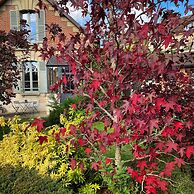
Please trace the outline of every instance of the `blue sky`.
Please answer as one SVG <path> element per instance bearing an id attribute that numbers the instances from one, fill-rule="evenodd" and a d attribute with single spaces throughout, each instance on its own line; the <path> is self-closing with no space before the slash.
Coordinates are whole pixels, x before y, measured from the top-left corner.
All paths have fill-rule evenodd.
<path id="1" fill-rule="evenodd" d="M 85 22 L 89 20 L 89 16 L 85 18 L 82 17 L 82 15 L 81 10 L 75 10 L 72 8 L 70 8 L 70 14 L 80 25 L 84 26 L 85 23 L 87 23 Z M 182 3 L 178 3 L 181 5 L 178 7 L 176 7 L 174 3 L 171 3 L 171 0 L 168 0 L 166 3 L 162 3 L 161 6 L 168 9 L 172 9 L 177 12 L 179 12 L 182 16 L 186 15 L 184 13 L 185 8 L 184 10 L 184 5 L 185 1 Z M 189 4 L 192 4 L 192 7 L 194 7 L 194 0 L 189 0 Z M 192 14 L 191 13 L 191 12 L 187 14 L 188 15 Z"/>
<path id="2" fill-rule="evenodd" d="M 170 0 L 165 3 L 162 3 L 162 7 L 164 7 L 168 9 L 172 9 L 176 11 L 177 12 L 179 12 L 182 16 L 186 15 L 184 13 L 185 7 L 184 9 L 185 0 L 182 4 L 180 1 L 179 5 L 181 6 L 177 7 L 173 2 L 172 4 Z M 194 0 L 189 0 L 189 4 L 193 6 L 191 7 L 194 7 Z M 191 14 L 191 12 L 187 14 L 187 15 Z"/>

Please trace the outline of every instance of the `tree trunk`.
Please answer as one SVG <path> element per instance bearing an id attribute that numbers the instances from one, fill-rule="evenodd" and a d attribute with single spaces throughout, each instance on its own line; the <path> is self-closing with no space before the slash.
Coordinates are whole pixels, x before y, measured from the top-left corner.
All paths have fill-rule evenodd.
<path id="1" fill-rule="evenodd" d="M 115 150 L 115 163 L 117 167 L 121 165 L 121 146 L 117 144 L 116 143 Z"/>

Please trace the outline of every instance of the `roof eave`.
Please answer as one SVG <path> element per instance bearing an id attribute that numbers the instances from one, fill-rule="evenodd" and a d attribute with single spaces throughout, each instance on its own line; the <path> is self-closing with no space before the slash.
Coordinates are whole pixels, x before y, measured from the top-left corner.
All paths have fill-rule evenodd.
<path id="1" fill-rule="evenodd" d="M 62 12 L 60 7 L 58 6 L 56 1 L 52 0 L 47 0 L 52 6 L 54 9 L 58 11 L 60 16 L 63 17 L 65 17 L 70 21 L 79 29 L 83 29 L 84 28 L 69 15 L 63 11 L 64 12 Z"/>
<path id="2" fill-rule="evenodd" d="M 47 0 L 51 5 L 53 7 L 58 11 L 61 17 L 65 17 L 71 22 L 79 29 L 83 29 L 83 27 L 78 23 L 69 15 L 68 14 L 63 12 L 63 13 L 60 11 L 60 7 L 57 5 L 56 1 L 52 0 Z M 0 0 L 0 6 L 1 6 L 8 0 Z"/>

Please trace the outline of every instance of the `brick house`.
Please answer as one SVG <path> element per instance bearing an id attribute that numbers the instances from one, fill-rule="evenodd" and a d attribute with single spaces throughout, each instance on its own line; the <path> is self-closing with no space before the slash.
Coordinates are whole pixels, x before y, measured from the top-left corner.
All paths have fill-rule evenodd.
<path id="1" fill-rule="evenodd" d="M 170 54 L 166 54 L 168 60 L 169 59 L 173 60 L 183 73 L 191 77 L 192 81 L 192 86 L 194 90 L 194 35 L 193 37 L 194 29 L 194 14 L 188 16 L 184 16 L 181 18 L 181 22 L 180 24 L 175 31 L 176 34 L 178 39 L 184 34 L 188 35 L 188 30 L 191 30 L 190 34 L 193 35 L 188 37 L 188 42 L 185 42 L 185 45 L 184 50 L 180 47 L 180 51 L 182 49 L 178 54 L 174 53 Z"/>
<path id="2" fill-rule="evenodd" d="M 30 33 L 28 38 L 29 42 L 33 43 L 42 44 L 43 38 L 49 36 L 45 29 L 45 24 L 57 23 L 61 26 L 64 33 L 67 37 L 74 33 L 78 32 L 81 27 L 73 18 L 66 14 L 59 15 L 59 12 L 54 9 L 55 5 L 55 0 L 45 0 L 45 2 L 47 9 L 40 11 L 39 16 L 34 10 L 35 6 L 36 8 L 39 0 L 0 0 L 0 30 L 3 30 L 7 32 L 11 29 L 20 29 L 20 20 L 23 19 L 27 21 L 28 27 L 31 32 Z M 18 88 L 16 90 L 16 98 L 13 99 L 13 101 L 36 101 L 38 105 L 37 108 L 39 112 L 48 112 L 49 86 L 53 84 L 62 74 L 62 68 L 58 67 L 59 64 L 56 64 L 56 60 L 52 59 L 48 62 L 46 67 L 46 62 L 42 61 L 38 54 L 32 50 L 30 52 L 29 60 L 24 63 L 21 68 L 21 80 L 19 80 Z M 9 105 L 4 107 L 8 112 L 12 112 L 16 110 L 13 109 L 13 104 Z M 16 54 L 18 57 L 22 57 L 22 53 L 19 49 Z M 70 70 L 66 68 L 68 71 Z"/>

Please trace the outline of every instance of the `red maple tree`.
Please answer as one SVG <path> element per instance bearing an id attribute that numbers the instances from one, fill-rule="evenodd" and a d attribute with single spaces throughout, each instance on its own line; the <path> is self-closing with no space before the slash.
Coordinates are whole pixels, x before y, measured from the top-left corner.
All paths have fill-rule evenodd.
<path id="1" fill-rule="evenodd" d="M 90 113 L 80 126 L 78 130 L 72 130 L 72 134 L 80 137 L 81 131 L 82 142 L 79 138 L 78 144 L 85 147 L 85 152 L 89 155 L 93 152 L 99 151 L 103 153 L 111 146 L 115 145 L 115 159 L 114 161 L 116 168 L 123 165 L 121 158 L 121 154 L 122 146 L 130 144 L 134 160 L 128 161 L 127 173 L 142 186 L 142 192 L 151 193 L 156 193 L 156 189 L 167 190 L 168 177 L 170 177 L 175 166 L 181 167 L 187 161 L 191 158 L 194 151 L 194 147 L 193 142 L 187 140 L 187 135 L 192 133 L 193 116 L 192 85 L 190 77 L 181 71 L 177 66 L 184 64 L 184 60 L 177 60 L 186 50 L 190 50 L 189 45 L 188 38 L 192 36 L 193 30 L 184 30 L 185 23 L 180 14 L 161 6 L 164 1 L 158 0 L 154 1 L 148 0 L 93 0 L 89 1 L 83 0 L 76 1 L 71 1 L 74 6 L 82 9 L 83 15 L 90 14 L 90 20 L 83 29 L 69 40 L 60 39 L 62 32 L 55 33 L 54 35 L 59 37 L 59 42 L 52 49 L 52 53 L 48 52 L 51 50 L 47 44 L 46 50 L 37 48 L 47 60 L 55 53 L 62 59 L 66 60 L 70 64 L 74 77 L 75 93 L 80 94 L 87 97 L 86 108 L 86 112 Z M 93 128 L 93 124 L 96 120 L 103 123 L 105 129 L 101 130 Z M 98 170 L 102 162 L 97 159 L 92 165 L 94 169 Z M 193 11 L 192 7 L 188 5 L 188 1 L 185 1 L 185 14 L 189 11 Z M 177 7 L 184 0 L 171 0 Z M 66 80 L 60 81 L 52 88 L 57 88 L 60 84 L 68 82 Z M 113 159 L 106 159 L 104 162 L 108 164 L 113 162 Z M 55 6 L 65 5 L 68 1 L 60 1 L 60 4 Z M 162 161 L 165 164 L 163 168 L 157 168 Z M 168 158 L 168 162 L 163 160 L 164 157 Z M 174 61 L 174 53 L 177 57 Z"/>

